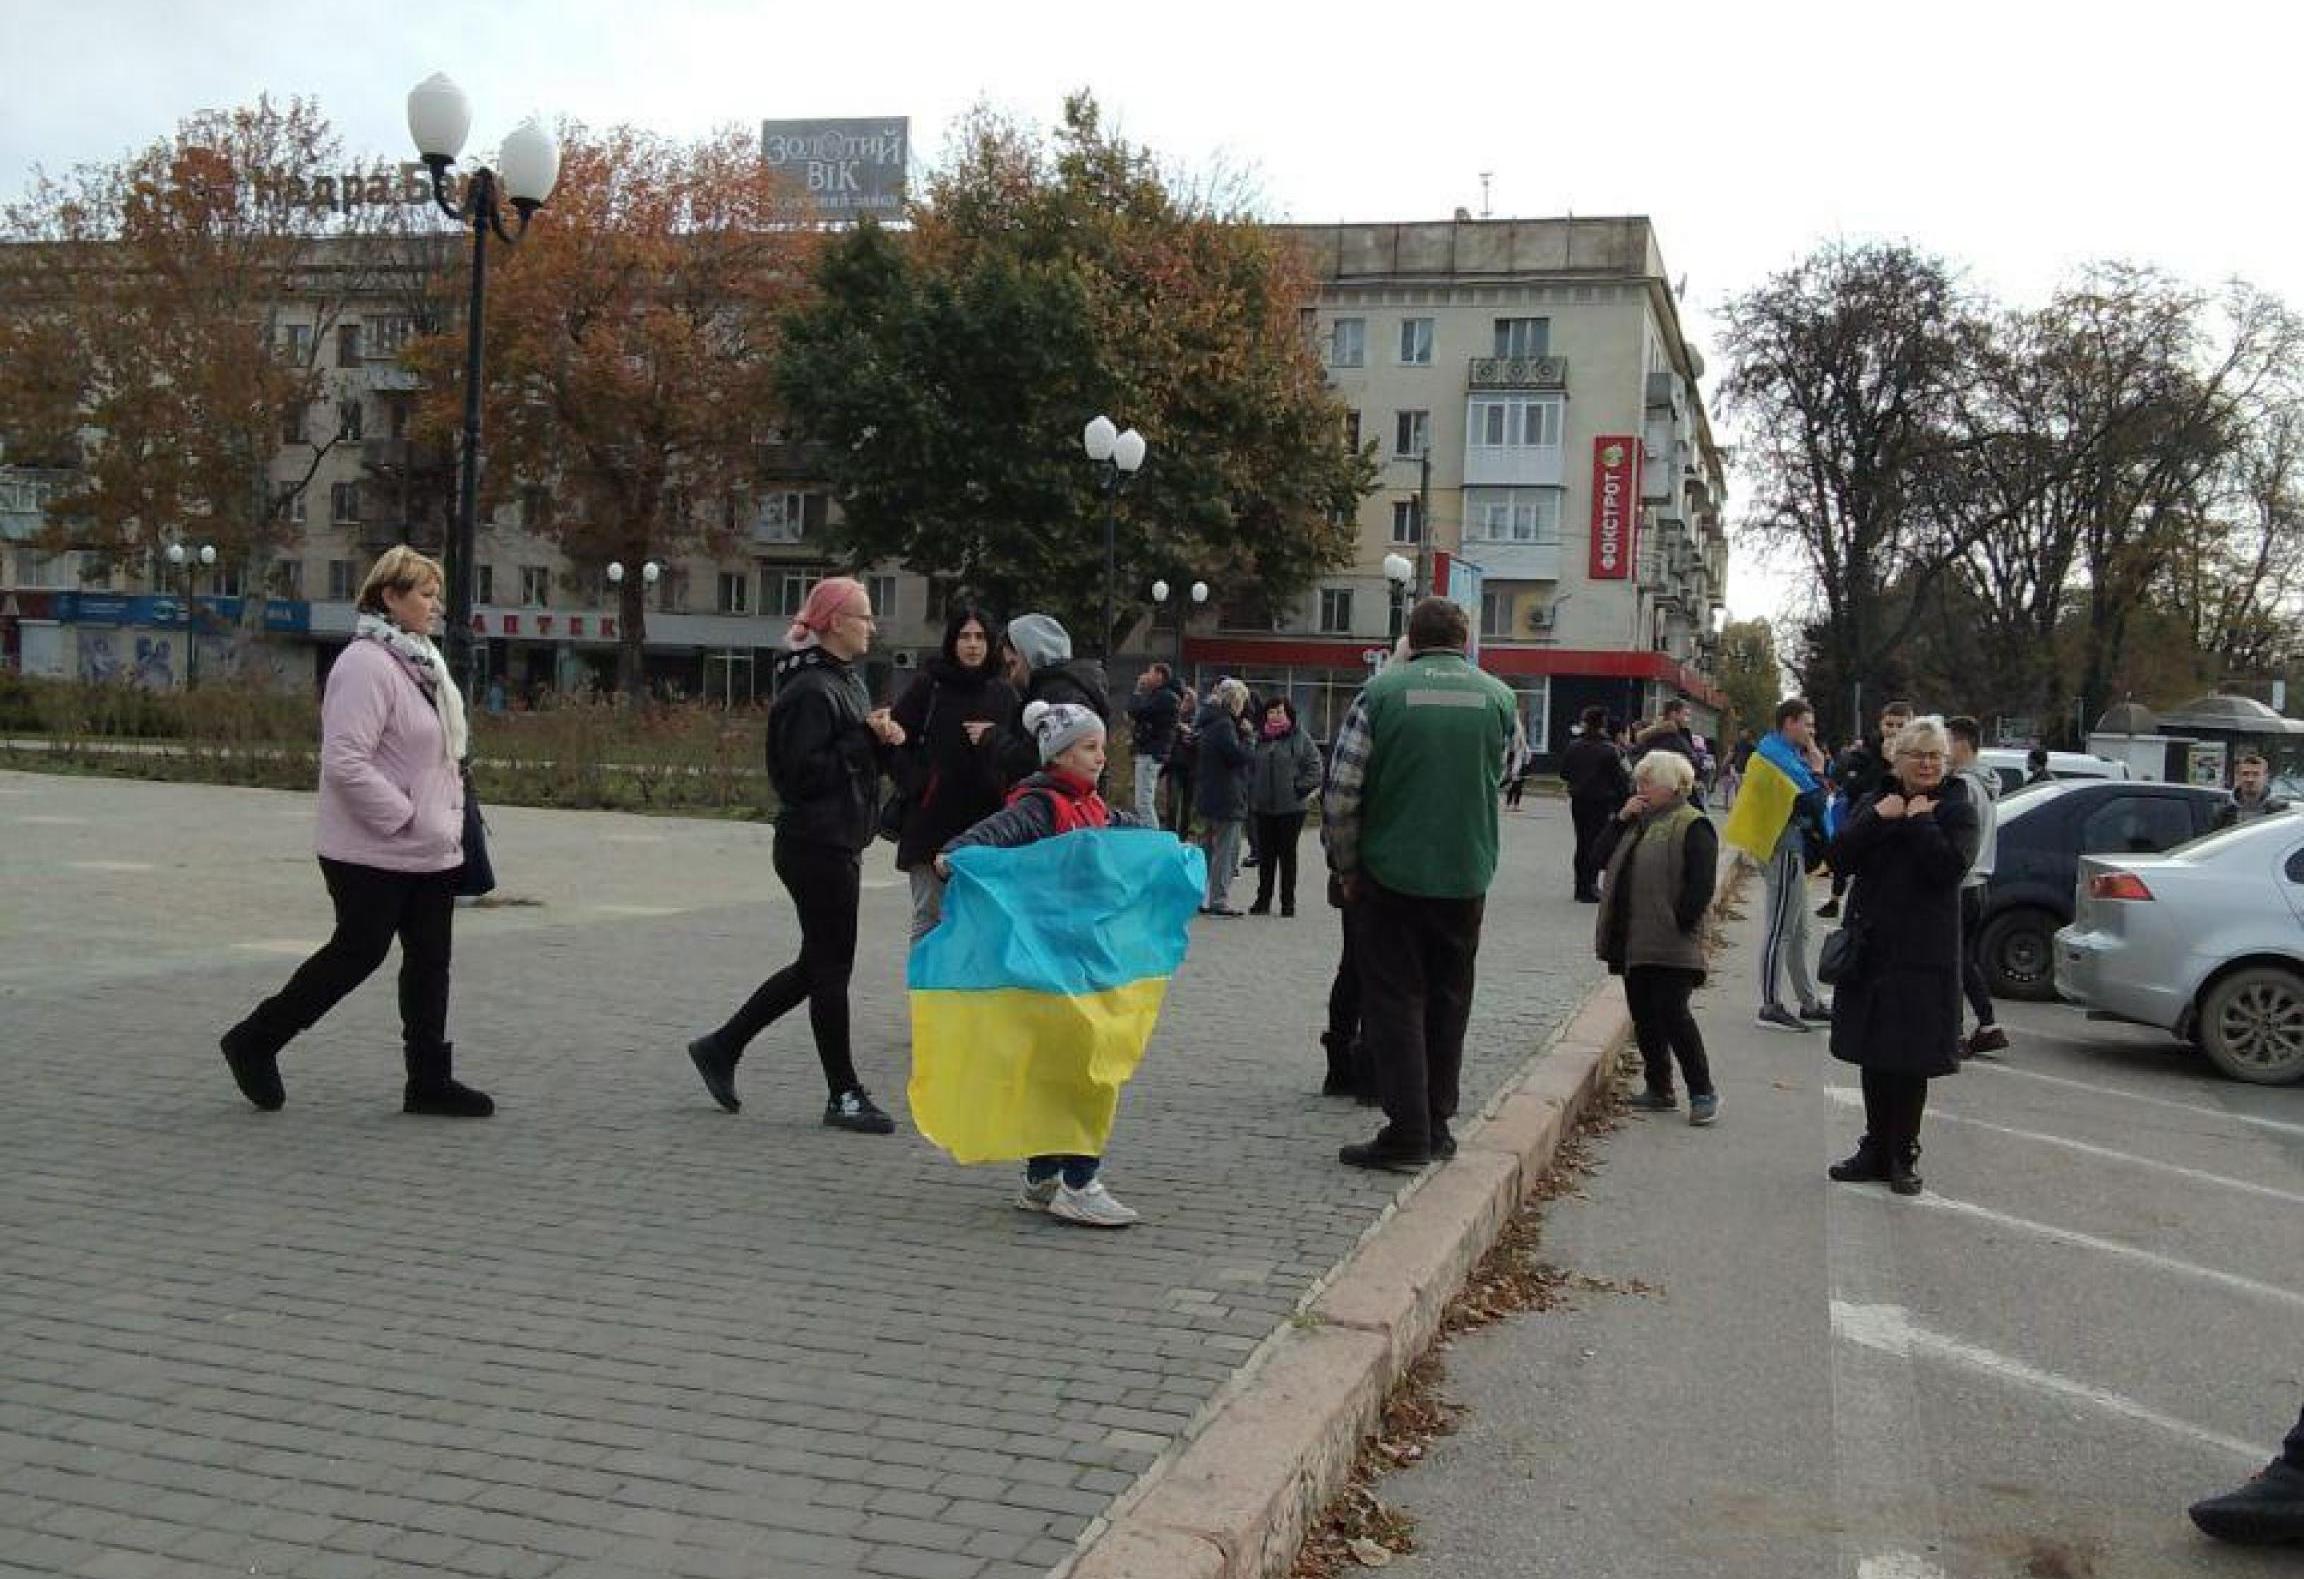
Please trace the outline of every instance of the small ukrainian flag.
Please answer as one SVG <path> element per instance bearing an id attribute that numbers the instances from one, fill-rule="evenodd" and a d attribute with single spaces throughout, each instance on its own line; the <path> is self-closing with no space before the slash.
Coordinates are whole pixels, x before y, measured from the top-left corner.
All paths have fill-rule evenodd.
<path id="1" fill-rule="evenodd" d="M 952 852 L 942 922 L 912 947 L 908 969 L 913 1038 L 910 1108 L 919 1132 L 964 1164 L 1042 1155 L 1102 1155 L 1111 1132 L 1119 1090 L 1141 1062 L 1171 977 L 1185 956 L 1191 922 L 1205 888 L 1205 855 L 1160 829 L 1087 829 L 1009 849 L 974 846 Z"/>

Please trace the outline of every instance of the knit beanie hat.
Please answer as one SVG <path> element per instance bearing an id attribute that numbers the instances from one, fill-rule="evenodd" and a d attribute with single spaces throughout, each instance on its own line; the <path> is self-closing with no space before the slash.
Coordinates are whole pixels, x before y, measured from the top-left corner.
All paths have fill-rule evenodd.
<path id="1" fill-rule="evenodd" d="M 1102 739 L 1106 732 L 1104 723 L 1091 709 L 1073 704 L 1035 701 L 1024 707 L 1022 718 L 1024 726 L 1036 739 L 1042 764 L 1052 761 L 1073 745 L 1090 738 Z"/>
<path id="2" fill-rule="evenodd" d="M 1067 632 L 1055 618 L 1043 614 L 1029 613 L 1017 617 L 1007 628 L 1006 639 L 1032 672 L 1070 660 L 1073 647 Z"/>

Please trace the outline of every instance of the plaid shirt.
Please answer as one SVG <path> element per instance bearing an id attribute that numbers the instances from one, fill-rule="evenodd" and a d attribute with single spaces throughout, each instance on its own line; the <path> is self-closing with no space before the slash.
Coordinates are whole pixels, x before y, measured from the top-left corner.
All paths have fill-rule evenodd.
<path id="1" fill-rule="evenodd" d="M 1341 877 L 1353 876 L 1358 871 L 1358 851 L 1367 766 L 1373 743 L 1367 712 L 1367 694 L 1364 688 L 1353 700 L 1337 730 L 1332 746 L 1322 797 L 1323 840 L 1331 870 Z"/>

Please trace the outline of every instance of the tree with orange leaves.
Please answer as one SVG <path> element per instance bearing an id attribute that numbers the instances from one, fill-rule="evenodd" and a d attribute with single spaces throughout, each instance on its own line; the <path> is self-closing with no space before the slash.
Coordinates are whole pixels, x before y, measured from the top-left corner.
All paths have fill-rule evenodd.
<path id="1" fill-rule="evenodd" d="M 733 128 L 688 144 L 624 126 L 600 133 L 564 124 L 559 185 L 518 246 L 492 265 L 486 309 L 484 503 L 506 500 L 519 488 L 549 507 L 530 513 L 529 528 L 556 540 L 581 576 L 617 561 L 634 573 L 648 559 L 732 548 L 752 510 L 762 437 L 772 424 L 770 372 L 780 312 L 803 287 L 815 233 L 789 185 L 763 162 L 754 135 Z M 415 348 L 417 364 L 432 374 L 423 422 L 434 435 L 452 436 L 461 417 L 462 325 Z M 642 695 L 646 609 L 642 576 L 631 572 L 620 585 L 619 686 Z"/>

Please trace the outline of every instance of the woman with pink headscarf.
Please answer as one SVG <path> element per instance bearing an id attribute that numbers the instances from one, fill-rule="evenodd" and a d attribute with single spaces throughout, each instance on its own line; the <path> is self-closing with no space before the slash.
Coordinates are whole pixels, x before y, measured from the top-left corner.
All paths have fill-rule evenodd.
<path id="1" fill-rule="evenodd" d="M 852 665 L 867 652 L 876 625 L 867 589 L 855 579 L 836 577 L 818 582 L 786 636 L 790 650 L 778 663 L 767 733 L 768 769 L 779 799 L 773 850 L 775 871 L 793 899 L 802 936 L 799 958 L 763 983 L 725 1025 L 690 1042 L 687 1049 L 712 1098 L 727 1112 L 740 1110 L 733 1074 L 748 1042 L 781 1016 L 805 1002 L 829 1091 L 823 1123 L 860 1133 L 889 1134 L 895 1125 L 859 1082 L 852 1058 L 848 991 L 857 942 L 861 853 L 875 838 L 882 772 L 906 736 L 885 709 L 871 710 L 865 685 Z"/>

